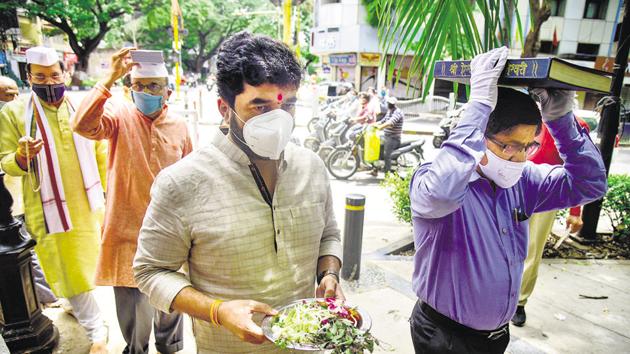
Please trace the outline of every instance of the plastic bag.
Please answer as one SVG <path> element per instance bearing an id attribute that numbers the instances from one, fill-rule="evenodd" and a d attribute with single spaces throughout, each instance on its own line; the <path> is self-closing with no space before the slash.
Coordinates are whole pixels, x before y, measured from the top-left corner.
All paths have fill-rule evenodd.
<path id="1" fill-rule="evenodd" d="M 370 162 L 374 161 L 379 160 L 380 154 L 380 138 L 377 129 L 373 127 L 368 127 L 365 134 L 365 138 L 364 161 L 366 162 Z"/>

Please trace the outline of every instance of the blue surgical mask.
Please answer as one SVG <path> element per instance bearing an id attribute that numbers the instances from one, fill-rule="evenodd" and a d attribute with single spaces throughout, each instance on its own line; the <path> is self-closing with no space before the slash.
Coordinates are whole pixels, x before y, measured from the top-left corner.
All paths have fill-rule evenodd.
<path id="1" fill-rule="evenodd" d="M 163 104 L 163 96 L 152 95 L 147 93 L 141 92 L 132 91 L 132 99 L 136 106 L 139 111 L 148 116 L 153 114 L 162 108 Z"/>

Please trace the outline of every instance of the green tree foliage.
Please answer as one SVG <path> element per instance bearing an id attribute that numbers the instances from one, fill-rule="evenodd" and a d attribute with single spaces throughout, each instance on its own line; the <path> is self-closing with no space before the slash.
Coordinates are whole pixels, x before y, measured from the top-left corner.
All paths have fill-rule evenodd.
<path id="1" fill-rule="evenodd" d="M 369 24 L 374 28 L 378 28 L 379 22 L 379 17 L 380 11 L 379 4 L 380 4 L 379 0 L 361 0 L 362 3 L 366 10 L 366 19 Z"/>
<path id="2" fill-rule="evenodd" d="M 447 53 L 454 59 L 468 59 L 477 54 L 511 42 L 510 35 L 512 31 L 510 18 L 515 15 L 517 27 L 517 37 L 522 41 L 521 23 L 516 0 L 455 0 L 449 1 L 435 0 L 427 1 L 405 0 L 376 0 L 370 6 L 377 12 L 379 40 L 383 51 L 394 53 L 391 60 L 388 74 L 390 78 L 396 66 L 396 56 L 413 53 L 413 59 L 410 70 L 412 75 L 428 77 L 423 94 L 427 94 L 433 79 L 433 67 L 436 60 L 443 59 Z M 482 32 L 477 27 L 477 23 L 474 15 L 477 11 L 483 16 L 484 24 Z M 500 9 L 509 9 L 515 12 L 506 17 Z"/>
<path id="3" fill-rule="evenodd" d="M 613 236 L 618 238 L 619 240 L 630 241 L 630 175 L 610 175 L 608 179 L 608 191 L 602 205 L 602 209 L 609 218 L 613 227 Z"/>
<path id="4" fill-rule="evenodd" d="M 0 10 L 20 8 L 24 9 L 27 15 L 33 17 L 37 16 L 67 34 L 69 44 L 79 60 L 78 69 L 84 71 L 87 67 L 90 54 L 95 50 L 108 32 L 121 26 L 121 19 L 124 14 L 135 10 L 147 12 L 154 8 L 156 2 L 148 0 L 34 0 L 27 1 L 20 0 L 5 0 L 0 3 Z"/>
<path id="5" fill-rule="evenodd" d="M 278 38 L 281 33 L 282 18 L 280 10 L 270 2 L 258 0 L 179 0 L 182 11 L 184 32 L 180 31 L 182 64 L 187 71 L 200 73 L 205 62 L 215 55 L 221 43 L 231 35 L 243 30 Z M 173 55 L 172 46 L 172 31 L 169 1 L 166 5 L 156 7 L 150 12 L 143 14 L 138 14 L 133 26 L 127 26 L 118 31 L 110 33 L 105 40 L 113 47 L 119 47 L 125 43 L 132 43 L 134 28 L 137 45 L 142 48 L 164 50 L 167 57 Z M 308 41 L 312 22 L 312 1 L 303 2 L 298 8 L 300 19 L 300 30 Z M 308 63 L 314 62 L 318 59 L 308 54 L 308 45 L 301 48 L 302 55 Z"/>

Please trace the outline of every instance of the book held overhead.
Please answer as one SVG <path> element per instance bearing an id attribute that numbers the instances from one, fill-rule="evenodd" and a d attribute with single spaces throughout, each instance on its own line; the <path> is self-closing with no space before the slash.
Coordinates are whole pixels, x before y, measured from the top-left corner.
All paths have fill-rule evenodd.
<path id="1" fill-rule="evenodd" d="M 534 58 L 508 59 L 505 67 L 497 84 L 504 86 L 519 86 L 535 88 L 551 88 L 604 93 L 609 93 L 613 74 L 576 65 L 561 59 L 549 57 L 547 58 Z M 435 62 L 434 77 L 438 79 L 469 84 L 470 74 L 470 60 L 447 60 Z"/>

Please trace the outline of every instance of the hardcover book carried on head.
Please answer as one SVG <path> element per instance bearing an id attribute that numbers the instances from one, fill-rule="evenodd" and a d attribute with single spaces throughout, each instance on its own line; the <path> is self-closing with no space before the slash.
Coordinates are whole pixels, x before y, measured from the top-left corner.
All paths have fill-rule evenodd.
<path id="1" fill-rule="evenodd" d="M 551 88 L 604 93 L 609 93 L 613 74 L 576 65 L 554 57 L 546 58 L 534 58 L 508 59 L 505 67 L 499 79 L 498 84 L 504 86 L 516 86 L 536 88 Z M 469 60 L 448 60 L 444 61 L 436 61 L 434 69 L 434 78 L 468 84 L 471 71 Z"/>

